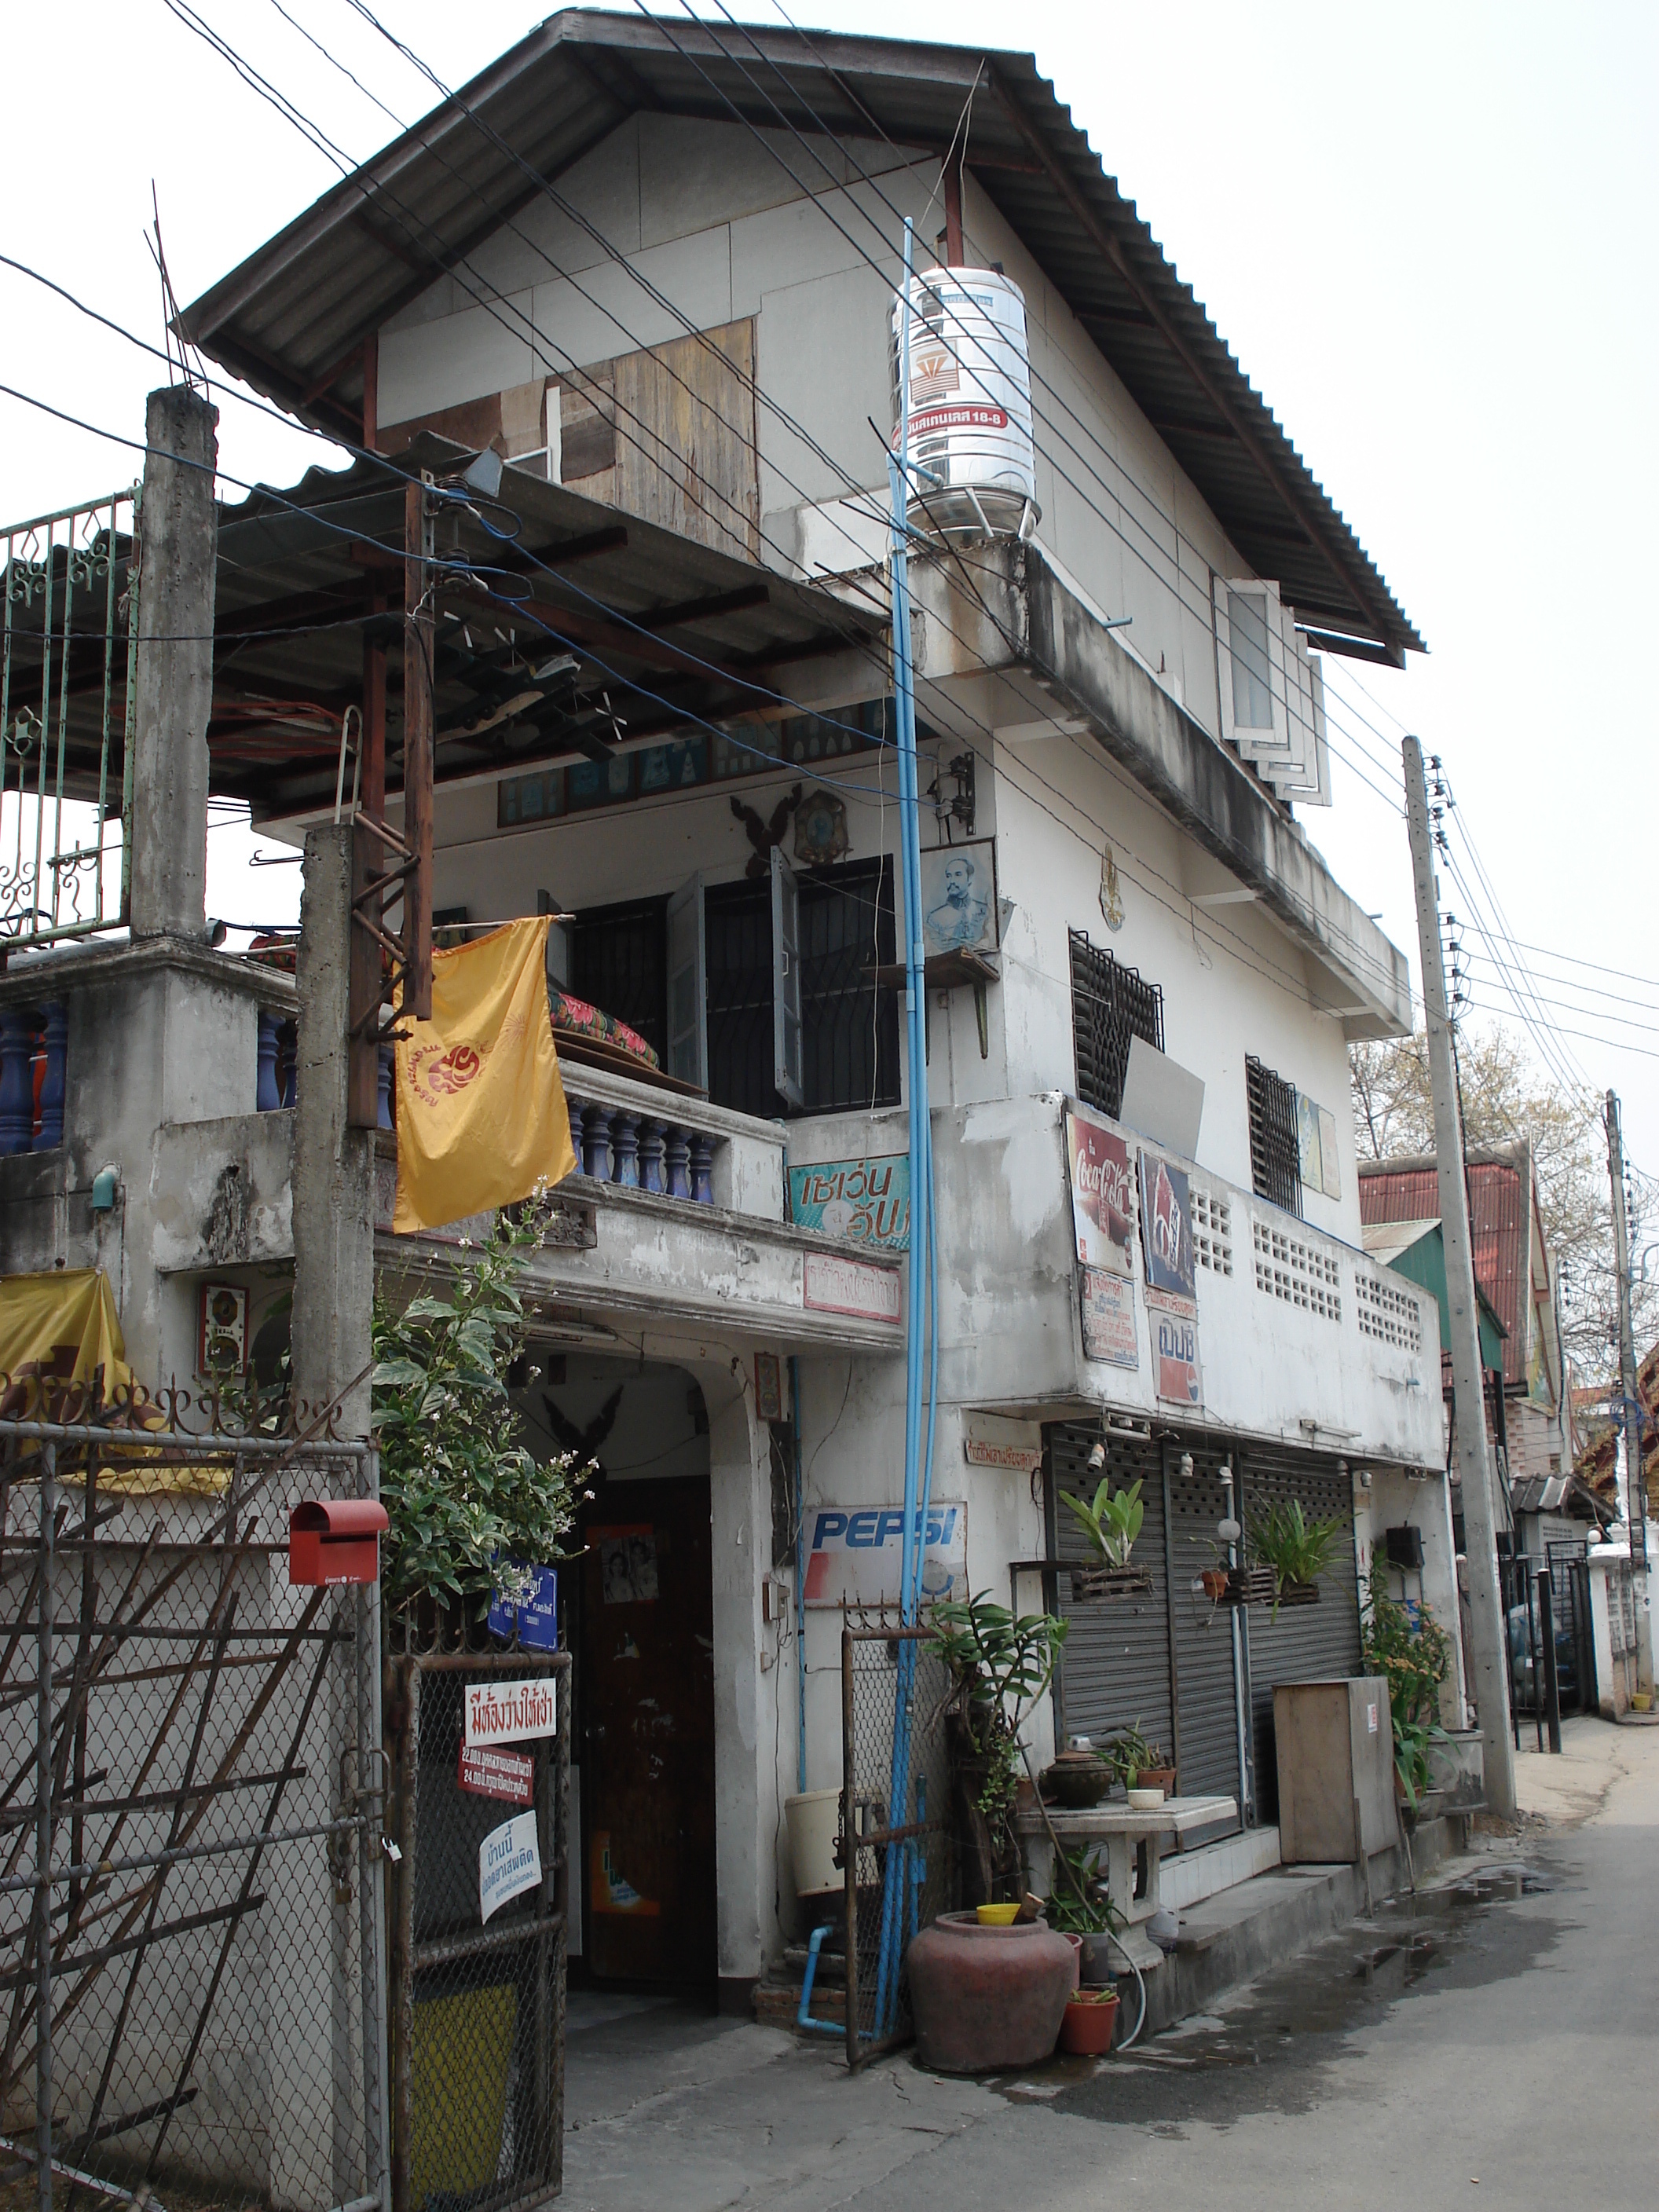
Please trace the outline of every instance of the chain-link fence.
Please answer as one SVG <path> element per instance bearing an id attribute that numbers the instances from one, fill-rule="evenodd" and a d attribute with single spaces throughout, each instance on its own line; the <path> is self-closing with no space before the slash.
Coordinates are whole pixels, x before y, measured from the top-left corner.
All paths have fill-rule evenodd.
<path id="1" fill-rule="evenodd" d="M 570 1657 L 566 1651 L 404 1649 L 390 1659 L 386 1716 L 392 1759 L 390 1829 L 398 1846 L 392 1914 L 392 2212 L 489 2212 L 537 2204 L 558 2193 L 562 2182 L 568 1893 Z"/>
<path id="2" fill-rule="evenodd" d="M 379 1822 L 379 1593 L 368 1587 L 290 1587 L 288 1513 L 301 1498 L 372 1496 L 375 1467 L 368 1447 L 9 1420 L 0 1422 L 0 2160 L 7 2182 L 40 2203 L 152 2201 L 179 2208 L 365 2212 L 382 2205 L 386 2165 Z"/>
<path id="3" fill-rule="evenodd" d="M 949 1778 L 945 1721 L 954 1687 L 931 1630 L 848 1624 L 842 1641 L 843 1771 L 837 1855 L 845 1881 L 846 2038 L 849 2068 L 910 2036 L 911 2022 L 903 1959 L 910 1939 L 952 1903 L 955 1886 L 949 1817 Z"/>

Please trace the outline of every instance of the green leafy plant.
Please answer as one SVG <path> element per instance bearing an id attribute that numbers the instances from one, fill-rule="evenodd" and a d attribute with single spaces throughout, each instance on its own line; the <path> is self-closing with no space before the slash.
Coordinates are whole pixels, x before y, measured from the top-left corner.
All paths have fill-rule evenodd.
<path id="1" fill-rule="evenodd" d="M 1264 1512 L 1252 1516 L 1249 1523 L 1249 1543 L 1255 1556 L 1273 1571 L 1275 1591 L 1273 1617 L 1276 1619 L 1282 1595 L 1288 1586 L 1315 1584 L 1330 1564 L 1338 1540 L 1347 1526 L 1344 1516 L 1336 1516 L 1322 1521 L 1308 1521 L 1299 1499 L 1274 1501 Z"/>
<path id="2" fill-rule="evenodd" d="M 506 1382 L 507 1370 L 524 1348 L 524 1309 L 519 1285 L 526 1251 L 538 1239 L 539 1222 L 531 1214 L 517 1224 L 504 1218 L 452 1280 L 435 1281 L 401 1307 L 380 1297 L 373 1320 L 372 1418 L 380 1449 L 380 1495 L 391 1523 L 383 1547 L 382 1587 L 389 1609 L 406 1608 L 422 1598 L 475 1617 L 486 1608 L 500 1562 L 550 1563 L 557 1559 L 575 1512 L 580 1474 L 574 1453 L 539 1462 L 521 1440 Z"/>
<path id="3" fill-rule="evenodd" d="M 1130 1565 L 1132 1548 L 1141 1530 L 1145 1510 L 1140 1495 L 1143 1486 L 1141 1479 L 1113 1494 L 1109 1475 L 1102 1478 L 1091 1503 L 1062 1491 L 1060 1495 L 1082 1528 L 1092 1549 L 1107 1565 L 1120 1568 Z"/>
<path id="4" fill-rule="evenodd" d="M 1119 1932 L 1124 1923 L 1109 1899 L 1105 1875 L 1099 1863 L 1100 1846 L 1082 1845 L 1070 1849 L 1060 1844 L 1054 1890 L 1046 1901 L 1046 1915 L 1049 1926 L 1060 1932 L 1089 1936 Z"/>
<path id="5" fill-rule="evenodd" d="M 1137 1776 L 1145 1770 L 1163 1768 L 1167 1763 L 1161 1747 L 1145 1737 L 1137 1721 L 1133 1726 L 1117 1732 L 1109 1744 L 1106 1753 L 1125 1789 L 1135 1787 Z"/>
<path id="6" fill-rule="evenodd" d="M 1395 1765 L 1406 1804 L 1414 1814 L 1430 1779 L 1430 1747 L 1449 1740 L 1439 1722 L 1439 1691 L 1452 1669 L 1451 1638 L 1425 1603 L 1419 1607 L 1415 1622 L 1405 1606 L 1388 1595 L 1383 1563 L 1374 1560 L 1362 1614 L 1362 1648 L 1368 1673 L 1383 1677 L 1389 1684 Z"/>
<path id="7" fill-rule="evenodd" d="M 973 1754 L 984 1766 L 976 1802 L 988 1824 L 1006 1841 L 1021 1767 L 1020 1729 L 1033 1704 L 1047 1692 L 1058 1666 L 1070 1623 L 1046 1613 L 1017 1617 L 982 1593 L 966 1601 L 945 1602 L 933 1607 L 931 1619 L 942 1656 L 960 1695 L 960 1706 Z"/>

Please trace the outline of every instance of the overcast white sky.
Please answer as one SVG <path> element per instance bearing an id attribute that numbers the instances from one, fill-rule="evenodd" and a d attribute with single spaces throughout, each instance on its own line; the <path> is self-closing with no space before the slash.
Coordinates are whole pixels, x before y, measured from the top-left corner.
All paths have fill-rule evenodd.
<path id="1" fill-rule="evenodd" d="M 1655 782 L 1651 591 L 1643 564 L 1655 502 L 1659 12 L 1653 5 L 1264 5 L 905 4 L 900 0 L 786 1 L 798 22 L 994 46 L 1029 46 L 1422 631 L 1431 650 L 1404 672 L 1335 671 L 1337 745 L 1395 758 L 1401 723 L 1443 757 L 1467 826 L 1528 961 L 1574 1073 L 1620 1090 L 1633 1156 L 1659 1171 L 1659 983 L 1653 949 Z M 9 104 L 13 253 L 153 342 L 161 332 L 158 287 L 143 240 L 154 175 L 176 289 L 189 300 L 325 188 L 336 172 L 158 0 L 93 0 L 70 16 L 21 9 L 6 24 L 9 81 L 34 89 Z M 0 380 L 134 438 L 161 366 L 0 267 Z M 356 158 L 383 143 L 391 128 L 268 0 L 195 0 L 198 11 Z M 1403 823 L 1338 754 L 1334 810 L 1304 817 L 1341 880 L 1419 964 Z M 140 459 L 0 396 L 0 514 L 15 520 L 111 489 L 136 473 Z M 482 67 L 538 18 L 501 0 L 386 0 L 383 16 L 451 84 Z M 288 11 L 406 119 L 429 104 L 429 93 L 343 0 L 283 0 Z M 245 832 L 216 830 L 210 905 L 235 920 L 286 918 L 297 910 L 297 869 L 250 875 Z M 288 482 L 326 449 L 228 401 L 220 448 L 228 476 Z M 1477 932 L 1468 930 L 1479 1008 L 1510 1012 Z M 777 23 L 771 0 L 733 11 Z"/>

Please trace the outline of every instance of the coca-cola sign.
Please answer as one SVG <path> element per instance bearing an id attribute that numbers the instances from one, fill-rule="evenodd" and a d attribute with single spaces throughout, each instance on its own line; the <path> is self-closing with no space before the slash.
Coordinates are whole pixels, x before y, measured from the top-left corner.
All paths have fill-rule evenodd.
<path id="1" fill-rule="evenodd" d="M 1077 1258 L 1085 1266 L 1125 1276 L 1132 1273 L 1132 1244 L 1135 1212 L 1133 1164 L 1127 1143 L 1102 1119 L 1078 1104 L 1067 1103 L 1066 1137 Z"/>

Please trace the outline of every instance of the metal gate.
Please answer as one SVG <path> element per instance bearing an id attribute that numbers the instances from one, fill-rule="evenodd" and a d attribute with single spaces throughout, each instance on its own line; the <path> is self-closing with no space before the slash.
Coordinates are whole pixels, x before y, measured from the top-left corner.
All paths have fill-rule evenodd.
<path id="1" fill-rule="evenodd" d="M 48 2209 L 57 2190 L 122 2200 L 379 2212 L 386 2176 L 379 1832 L 379 1615 L 376 1588 L 291 1588 L 286 1560 L 288 1511 L 303 1498 L 373 1495 L 376 1465 L 368 1446 L 12 1419 L 0 1422 L 0 2162 Z"/>
<path id="2" fill-rule="evenodd" d="M 1590 1609 L 1587 1540 L 1580 1539 L 1549 1542 L 1547 1547 L 1559 1638 L 1558 1679 L 1562 1711 L 1591 1714 L 1598 1709 L 1593 1627 Z"/>
<path id="3" fill-rule="evenodd" d="M 392 1774 L 388 1828 L 397 1844 L 391 1918 L 392 2212 L 502 2212 L 545 2203 L 562 2189 L 568 1885 L 570 1659 L 568 1651 L 404 1647 L 388 1660 L 386 1707 Z"/>
<path id="4" fill-rule="evenodd" d="M 950 1779 L 945 1720 L 954 1687 L 930 1631 L 863 1621 L 844 1625 L 842 1640 L 843 1770 L 836 1854 L 844 1878 L 843 1942 L 846 1979 L 846 2048 L 849 2069 L 909 2037 L 912 2024 L 902 1960 L 910 1939 L 952 1903 L 955 1886 L 948 1821 Z M 894 1773 L 895 1722 L 903 1645 L 912 1648 L 908 1772 Z"/>

